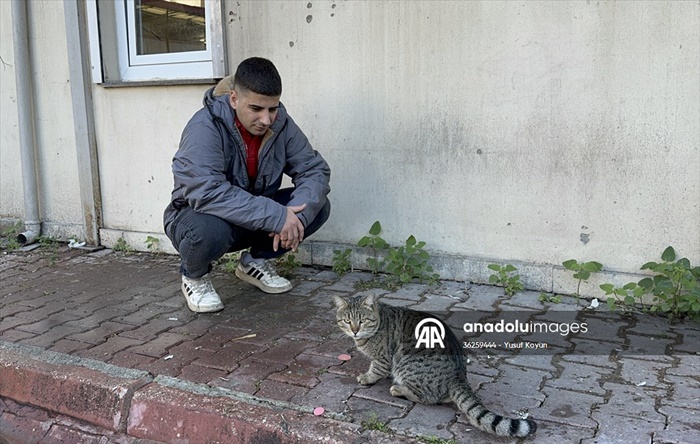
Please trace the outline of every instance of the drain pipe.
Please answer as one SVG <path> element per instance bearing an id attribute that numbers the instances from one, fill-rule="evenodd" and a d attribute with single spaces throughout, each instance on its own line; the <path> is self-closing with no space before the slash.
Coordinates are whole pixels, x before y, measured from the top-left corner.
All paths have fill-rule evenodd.
<path id="1" fill-rule="evenodd" d="M 12 17 L 15 72 L 20 143 L 22 173 L 25 208 L 25 231 L 17 235 L 17 240 L 21 245 L 32 244 L 41 233 L 41 227 L 37 181 L 35 149 L 35 138 L 33 108 L 32 76 L 29 52 L 27 9 L 28 2 L 24 0 L 12 0 Z"/>

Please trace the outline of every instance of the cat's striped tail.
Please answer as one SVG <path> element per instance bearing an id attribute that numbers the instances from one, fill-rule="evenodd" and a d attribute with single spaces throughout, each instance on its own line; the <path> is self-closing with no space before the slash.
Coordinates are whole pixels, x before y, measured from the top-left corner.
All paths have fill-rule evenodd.
<path id="1" fill-rule="evenodd" d="M 450 393 L 452 400 L 457 406 L 466 416 L 469 423 L 475 427 L 492 434 L 500 436 L 521 437 L 525 437 L 535 433 L 537 426 L 534 421 L 527 419 L 511 419 L 494 413 L 485 408 L 481 402 L 474 394 L 466 383 L 451 388 Z"/>

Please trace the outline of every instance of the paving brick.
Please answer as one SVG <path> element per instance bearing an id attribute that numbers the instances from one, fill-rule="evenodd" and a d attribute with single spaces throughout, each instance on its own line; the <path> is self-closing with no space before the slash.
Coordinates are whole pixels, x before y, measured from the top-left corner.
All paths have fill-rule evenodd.
<path id="1" fill-rule="evenodd" d="M 69 354 L 83 349 L 92 347 L 92 344 L 85 343 L 77 341 L 73 341 L 68 339 L 62 339 L 57 341 L 48 349 L 55 352 Z"/>
<path id="2" fill-rule="evenodd" d="M 261 354 L 261 359 L 276 362 L 290 362 L 297 356 L 307 349 L 312 347 L 315 344 L 311 344 L 307 341 L 298 340 L 280 339 L 267 350 Z"/>
<path id="3" fill-rule="evenodd" d="M 345 409 L 344 413 L 366 429 L 371 423 L 386 424 L 394 419 L 398 419 L 402 417 L 407 413 L 408 409 L 368 399 L 352 397 L 345 402 Z"/>
<path id="4" fill-rule="evenodd" d="M 405 417 L 393 420 L 388 423 L 389 427 L 407 431 L 414 435 L 421 436 L 430 436 L 445 439 L 452 439 L 452 435 L 448 427 L 456 418 L 457 412 L 451 406 L 439 405 L 428 406 L 420 404 L 415 404 L 413 408 L 407 413 Z"/>
<path id="5" fill-rule="evenodd" d="M 585 439 L 580 442 L 583 444 L 596 444 L 613 442 L 616 443 L 642 443 L 651 442 L 654 431 L 659 429 L 658 424 L 637 418 L 633 418 L 626 416 L 608 415 L 595 412 L 591 416 L 599 425 L 599 429 L 594 438 Z"/>
<path id="6" fill-rule="evenodd" d="M 438 295 L 428 294 L 420 303 L 410 306 L 410 308 L 415 310 L 428 312 L 435 313 L 444 312 L 448 310 L 451 306 L 459 302 L 459 301 L 447 296 L 442 296 Z"/>
<path id="7" fill-rule="evenodd" d="M 23 344 L 41 347 L 47 349 L 51 347 L 59 340 L 67 336 L 75 333 L 80 330 L 74 327 L 69 327 L 64 325 L 60 325 L 50 329 L 44 333 L 18 342 Z"/>
<path id="8" fill-rule="evenodd" d="M 683 355 L 674 356 L 677 362 L 672 367 L 668 369 L 666 373 L 670 375 L 679 376 L 695 376 L 698 374 L 696 369 L 700 368 L 700 354 L 694 355 Z"/>
<path id="9" fill-rule="evenodd" d="M 605 395 L 605 391 L 601 386 L 601 378 L 605 376 L 612 376 L 614 373 L 613 369 L 609 369 L 574 363 L 568 363 L 563 369 L 560 375 L 555 379 L 550 380 L 546 382 L 546 386 L 550 387 L 561 388 L 566 390 L 577 391 L 592 394 Z"/>
<path id="10" fill-rule="evenodd" d="M 465 301 L 459 303 L 454 306 L 455 309 L 462 310 L 491 311 L 498 302 L 504 295 L 503 288 L 480 285 L 474 285 L 469 288 L 468 297 Z"/>
<path id="11" fill-rule="evenodd" d="M 363 386 L 353 377 L 344 377 L 339 379 L 336 383 L 355 388 L 354 389 L 352 397 L 371 401 L 396 407 L 401 409 L 407 412 L 414 403 L 403 398 L 395 397 L 390 394 L 389 390 L 391 385 L 391 381 L 387 377 L 370 386 Z"/>
<path id="12" fill-rule="evenodd" d="M 573 392 L 566 390 L 558 390 L 547 387 L 541 391 L 547 396 L 545 400 L 540 407 L 530 409 L 530 417 L 536 421 L 539 419 L 552 422 L 564 424 L 575 427 L 596 428 L 597 423 L 590 418 L 590 413 L 594 406 L 604 403 L 604 398 L 577 392 Z"/>
<path id="13" fill-rule="evenodd" d="M 205 384 L 226 376 L 227 372 L 220 370 L 192 364 L 189 364 L 182 367 L 179 374 L 177 376 L 182 379 L 193 382 Z"/>
<path id="14" fill-rule="evenodd" d="M 548 444 L 579 443 L 582 439 L 592 438 L 597 431 L 593 428 L 577 427 L 559 423 L 540 420 L 536 418 L 531 418 L 536 420 L 537 426 L 537 430 L 534 436 L 522 441 L 525 442 L 533 442 L 539 444 Z M 450 429 L 455 433 L 457 442 L 481 443 L 481 441 L 477 441 L 472 438 L 479 431 L 472 428 L 464 435 L 457 434 L 454 427 Z M 485 435 L 488 439 L 482 443 L 487 444 L 495 441 L 495 438 Z M 471 439 L 461 439 L 462 435 Z"/>
<path id="15" fill-rule="evenodd" d="M 24 318 L 20 317 L 16 315 L 14 316 L 10 316 L 0 319 L 0 332 L 7 331 L 5 330 L 13 329 L 21 325 L 31 324 L 34 321 Z"/>
<path id="16" fill-rule="evenodd" d="M 32 419 L 19 417 L 11 413 L 5 413 L 0 416 L 0 443 L 3 438 L 9 443 L 39 442 L 46 434 L 51 425 L 51 421 L 40 421 Z"/>
<path id="17" fill-rule="evenodd" d="M 11 342 L 19 342 L 28 338 L 31 338 L 37 335 L 19 330 L 6 330 L 0 333 L 0 340 Z"/>
<path id="18" fill-rule="evenodd" d="M 325 408 L 326 410 L 340 413 L 344 411 L 346 406 L 346 402 L 357 389 L 357 385 L 344 383 L 339 376 L 326 373 L 319 375 L 315 378 L 313 386 L 307 384 L 305 386 L 311 389 L 301 395 L 293 397 L 292 401 L 299 404 L 313 407 L 320 406 Z"/>
<path id="19" fill-rule="evenodd" d="M 95 309 L 85 317 L 65 323 L 68 325 L 81 327 L 85 329 L 90 329 L 98 327 L 102 322 L 107 321 L 125 314 L 125 312 L 117 307 L 113 306 L 104 306 L 104 307 Z"/>
<path id="20" fill-rule="evenodd" d="M 307 388 L 290 384 L 283 383 L 268 379 L 260 381 L 257 385 L 257 389 L 254 393 L 256 396 L 269 399 L 281 401 L 290 401 L 305 395 L 310 390 Z"/>
<path id="21" fill-rule="evenodd" d="M 665 388 L 666 386 L 661 376 L 667 369 L 671 368 L 672 363 L 670 361 L 666 362 L 660 362 L 626 358 L 621 358 L 619 361 L 621 368 L 620 375 L 622 380 L 636 385 L 637 384 Z"/>
<path id="22" fill-rule="evenodd" d="M 77 351 L 74 354 L 78 356 L 104 361 L 108 361 L 117 353 L 128 348 L 140 345 L 141 341 L 134 340 L 117 336 L 112 336 L 101 344 L 90 348 Z"/>
<path id="23" fill-rule="evenodd" d="M 52 444 L 56 443 L 67 444 L 104 444 L 104 436 L 97 435 L 67 427 L 58 425 L 53 425 L 43 439 L 37 444 Z"/>
<path id="24" fill-rule="evenodd" d="M 665 417 L 656 410 L 656 405 L 658 401 L 666 397 L 668 391 L 652 387 L 646 386 L 626 385 L 607 382 L 603 384 L 603 388 L 609 391 L 610 395 L 605 403 L 598 406 L 596 410 L 600 415 L 607 415 L 626 416 L 637 419 L 642 419 L 651 422 L 656 422 L 663 425 L 666 421 Z"/>
<path id="25" fill-rule="evenodd" d="M 131 352 L 142 354 L 156 358 L 165 356 L 169 354 L 169 349 L 174 346 L 184 341 L 189 339 L 187 336 L 174 333 L 165 332 L 159 335 L 154 339 L 137 346 L 131 348 Z"/>
<path id="26" fill-rule="evenodd" d="M 68 339 L 92 344 L 96 345 L 106 341 L 110 337 L 118 333 L 135 328 L 131 325 L 116 322 L 106 321 L 96 328 L 86 331 L 83 330 L 76 327 L 69 327 L 75 329 L 81 333 L 69 334 Z"/>
<path id="27" fill-rule="evenodd" d="M 223 378 L 211 381 L 211 385 L 229 388 L 235 390 L 251 394 L 255 393 L 259 388 L 261 382 L 267 378 L 270 374 L 284 370 L 287 365 L 283 363 L 272 362 L 260 359 L 257 354 L 240 361 L 236 368 Z"/>
<path id="28" fill-rule="evenodd" d="M 663 401 L 663 405 L 669 405 L 674 407 L 683 408 L 697 409 L 699 399 L 700 401 L 700 381 L 697 380 L 697 377 L 685 377 L 670 375 L 664 375 L 663 381 L 668 384 L 672 385 L 669 396 Z"/>
<path id="29" fill-rule="evenodd" d="M 237 368 L 240 361 L 253 354 L 259 355 L 265 348 L 258 345 L 238 342 L 227 343 L 224 348 L 210 355 L 196 359 L 195 364 L 207 367 L 215 368 L 229 372 Z"/>

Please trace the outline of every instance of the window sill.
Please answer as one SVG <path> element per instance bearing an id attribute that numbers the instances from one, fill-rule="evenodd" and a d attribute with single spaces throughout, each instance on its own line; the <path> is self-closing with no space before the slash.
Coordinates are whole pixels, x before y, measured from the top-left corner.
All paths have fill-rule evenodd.
<path id="1" fill-rule="evenodd" d="M 215 79 L 209 78 L 207 79 L 175 79 L 169 80 L 165 79 L 159 80 L 135 81 L 110 81 L 97 84 L 100 86 L 107 88 L 114 88 L 152 86 L 167 86 L 190 85 L 215 85 L 222 79 Z"/>

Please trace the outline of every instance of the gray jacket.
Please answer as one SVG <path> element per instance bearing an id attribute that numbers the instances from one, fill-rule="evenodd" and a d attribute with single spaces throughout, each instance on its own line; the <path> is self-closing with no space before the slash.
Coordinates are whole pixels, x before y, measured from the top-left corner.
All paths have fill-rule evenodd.
<path id="1" fill-rule="evenodd" d="M 170 203 L 163 214 L 166 232 L 180 209 L 189 206 L 195 211 L 216 216 L 233 224 L 247 229 L 278 233 L 283 227 L 286 217 L 286 207 L 270 199 L 279 190 L 284 173 L 290 177 L 295 187 L 289 206 L 307 204 L 306 208 L 297 215 L 304 226 L 308 226 L 325 204 L 329 192 L 330 168 L 322 156 L 311 147 L 307 138 L 287 113 L 285 107 L 281 103 L 275 120 L 265 135 L 260 149 L 257 179 L 254 184 L 249 183 L 246 165 L 246 152 L 243 140 L 234 123 L 234 111 L 230 105 L 228 94 L 214 97 L 212 88 L 204 95 L 204 106 L 190 119 L 183 132 L 178 150 L 173 159 L 174 187 Z"/>

